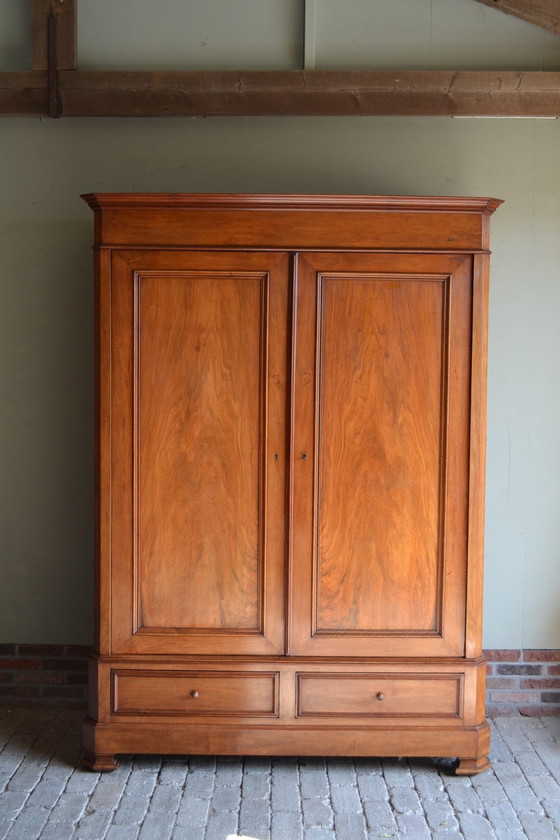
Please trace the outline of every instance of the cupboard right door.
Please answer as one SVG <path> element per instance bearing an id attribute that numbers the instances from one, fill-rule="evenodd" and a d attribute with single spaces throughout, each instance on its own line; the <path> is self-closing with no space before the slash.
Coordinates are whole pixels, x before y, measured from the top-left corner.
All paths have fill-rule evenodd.
<path id="1" fill-rule="evenodd" d="M 364 656 L 464 656 L 465 649 L 472 319 L 472 255 L 305 253 L 299 256 L 294 293 L 294 378 L 292 400 L 292 434 L 289 652 L 295 655 Z"/>

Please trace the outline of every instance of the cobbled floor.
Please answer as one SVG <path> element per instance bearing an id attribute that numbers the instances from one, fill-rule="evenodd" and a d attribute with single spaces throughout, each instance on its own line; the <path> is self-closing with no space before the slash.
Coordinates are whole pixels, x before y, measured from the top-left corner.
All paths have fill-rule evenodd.
<path id="1" fill-rule="evenodd" d="M 282 759 L 161 756 L 123 757 L 119 770 L 106 774 L 91 773 L 79 767 L 81 713 L 0 709 L 0 840 L 240 840 L 384 840 L 391 837 L 424 840 L 557 840 L 560 836 L 560 718 L 497 717 L 492 723 L 492 770 L 474 777 L 454 777 L 449 763 L 425 759 Z"/>

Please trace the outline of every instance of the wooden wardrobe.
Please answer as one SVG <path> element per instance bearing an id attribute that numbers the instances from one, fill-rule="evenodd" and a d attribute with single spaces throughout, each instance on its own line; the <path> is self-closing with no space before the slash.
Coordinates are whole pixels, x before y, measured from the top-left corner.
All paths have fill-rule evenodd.
<path id="1" fill-rule="evenodd" d="M 488 767 L 489 729 L 484 715 L 485 667 L 481 644 L 485 429 L 486 327 L 490 215 L 501 202 L 485 198 L 261 195 L 97 194 L 83 196 L 95 213 L 97 372 L 97 636 L 90 662 L 90 709 L 85 725 L 86 764 L 99 771 L 115 768 L 118 753 L 152 753 L 459 757 L 458 773 L 476 773 Z"/>

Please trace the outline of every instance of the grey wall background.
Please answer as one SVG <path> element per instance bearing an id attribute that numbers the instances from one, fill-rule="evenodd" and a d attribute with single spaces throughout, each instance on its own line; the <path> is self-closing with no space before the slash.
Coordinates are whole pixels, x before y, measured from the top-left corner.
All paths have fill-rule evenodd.
<path id="1" fill-rule="evenodd" d="M 492 219 L 485 615 L 485 647 L 560 647 L 560 235 L 560 121 L 432 118 L 322 118 L 92 119 L 2 119 L 0 123 L 0 638 L 6 642 L 89 643 L 92 635 L 93 505 L 93 361 L 91 245 L 93 216 L 78 194 L 93 191 L 210 191 L 484 195 L 506 199 Z M 156 7 L 148 0 L 80 0 L 80 67 L 163 67 L 296 67 L 301 58 L 301 0 L 164 0 Z M 316 66 L 341 67 L 560 69 L 560 38 L 467 0 L 318 0 Z M 25 69 L 29 50 L 28 8 L 11 0 L 0 0 L 0 69 Z"/>

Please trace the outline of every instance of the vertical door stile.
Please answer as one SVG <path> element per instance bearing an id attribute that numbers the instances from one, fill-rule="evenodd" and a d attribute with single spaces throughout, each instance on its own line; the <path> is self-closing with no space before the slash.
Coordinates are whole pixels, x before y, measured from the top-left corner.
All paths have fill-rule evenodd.
<path id="1" fill-rule="evenodd" d="M 289 469 L 288 452 L 290 444 L 289 430 L 290 392 L 290 368 L 292 355 L 290 349 L 290 315 L 291 259 L 288 253 L 278 253 L 268 270 L 267 285 L 266 323 L 264 327 L 264 342 L 262 355 L 266 355 L 263 371 L 266 399 L 263 437 L 267 440 L 263 445 L 263 546 L 262 591 L 261 598 L 264 635 L 271 645 L 271 653 L 285 654 L 287 644 L 287 594 L 289 546 L 287 533 L 289 494 Z"/>
<path id="2" fill-rule="evenodd" d="M 133 292 L 133 341 L 132 364 L 133 387 L 132 430 L 133 444 L 131 448 L 131 454 L 133 458 L 132 475 L 133 522 L 132 527 L 132 620 L 131 635 L 135 634 L 142 625 L 141 608 L 140 600 L 138 596 L 139 586 L 139 579 L 141 575 L 139 549 L 139 506 L 138 502 L 140 466 L 139 459 L 140 451 L 139 442 L 141 433 L 140 424 L 140 406 L 141 402 L 140 381 L 141 327 L 140 323 L 141 303 L 141 277 L 135 270 L 132 274 Z"/>
<path id="3" fill-rule="evenodd" d="M 312 481 L 312 511 L 311 524 L 312 532 L 311 587 L 311 635 L 315 636 L 318 629 L 318 605 L 319 591 L 318 568 L 320 547 L 319 526 L 320 497 L 321 437 L 322 430 L 321 417 L 321 394 L 323 378 L 322 330 L 323 324 L 323 278 L 320 272 L 314 272 L 310 278 L 310 282 L 314 281 L 315 289 L 315 330 L 313 350 L 314 354 L 314 383 L 312 396 L 313 400 L 313 458 Z"/>
<path id="4" fill-rule="evenodd" d="M 287 470 L 286 481 L 286 562 L 285 585 L 286 596 L 285 631 L 285 654 L 291 656 L 293 644 L 293 610 L 294 548 L 293 544 L 294 534 L 294 471 L 293 466 L 295 438 L 295 394 L 297 339 L 297 314 L 299 253 L 291 253 L 288 311 L 286 415 L 287 428 L 285 461 Z"/>
<path id="5" fill-rule="evenodd" d="M 308 641 L 314 634 L 314 619 L 317 581 L 313 567 L 316 548 L 315 524 L 316 518 L 316 471 L 317 447 L 316 442 L 317 422 L 317 342 L 319 325 L 317 319 L 317 301 L 318 289 L 315 272 L 310 264 L 309 255 L 300 253 L 297 263 L 297 275 L 294 285 L 294 310 L 293 322 L 295 335 L 292 342 L 293 360 L 291 456 L 290 501 L 290 539 L 291 555 L 289 588 L 291 600 L 290 619 L 290 653 L 301 655 Z"/>
<path id="6" fill-rule="evenodd" d="M 438 527 L 440 551 L 440 560 L 438 572 L 437 590 L 438 594 L 437 603 L 438 603 L 436 624 L 441 632 L 445 632 L 446 599 L 447 595 L 445 585 L 445 564 L 447 555 L 446 546 L 446 504 L 448 488 L 448 479 L 449 427 L 450 409 L 449 400 L 449 372 L 451 368 L 451 308 L 453 275 L 451 274 L 442 282 L 443 297 L 441 330 L 442 342 L 441 372 L 440 377 L 442 383 L 440 415 L 442 419 L 440 434 L 440 450 L 442 454 L 440 465 L 439 488 L 439 509 L 440 513 Z"/>
<path id="7" fill-rule="evenodd" d="M 269 478 L 268 461 L 271 432 L 268 415 L 270 408 L 270 367 L 271 363 L 270 350 L 270 274 L 268 271 L 262 278 L 261 288 L 259 338 L 260 354 L 262 361 L 259 387 L 260 393 L 258 455 L 258 471 L 259 477 L 258 494 L 258 527 L 259 541 L 258 552 L 262 560 L 257 567 L 258 613 L 258 625 L 265 636 L 267 632 L 266 590 L 267 560 L 267 550 L 269 535 L 266 512 L 268 504 L 268 484 Z"/>

